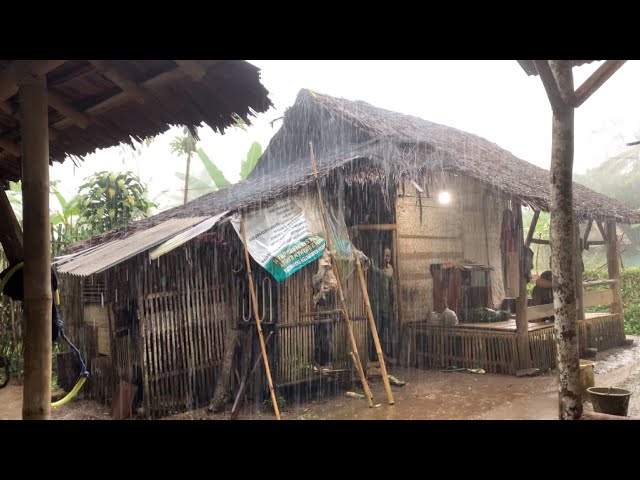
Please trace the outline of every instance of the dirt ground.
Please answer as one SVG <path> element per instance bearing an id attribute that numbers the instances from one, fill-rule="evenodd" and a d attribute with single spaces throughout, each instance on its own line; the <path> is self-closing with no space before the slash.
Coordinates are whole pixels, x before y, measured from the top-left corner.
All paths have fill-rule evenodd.
<path id="1" fill-rule="evenodd" d="M 471 420 L 479 419 L 489 420 L 553 420 L 557 418 L 557 372 L 549 372 L 536 377 L 517 378 L 513 376 L 396 368 L 391 368 L 389 373 L 407 382 L 403 387 L 392 386 L 396 405 L 388 405 L 381 378 L 373 377 L 370 381 L 376 407 L 368 408 L 365 400 L 351 398 L 341 393 L 286 406 L 281 413 L 283 419 L 294 420 Z M 640 337 L 629 337 L 635 340 L 633 345 L 598 353 L 595 362 L 595 386 L 614 386 L 632 391 L 628 415 L 640 419 Z M 96 402 L 75 400 L 52 411 L 52 419 L 66 420 L 79 419 L 110 419 L 109 408 Z M 21 418 L 22 386 L 10 385 L 0 391 L 0 420 Z M 166 418 L 169 420 L 221 420 L 229 418 L 229 413 L 210 415 L 205 408 Z M 274 418 L 269 408 L 258 406 L 242 410 L 239 420 L 270 420 Z M 585 402 L 585 410 L 592 410 L 590 403 Z"/>

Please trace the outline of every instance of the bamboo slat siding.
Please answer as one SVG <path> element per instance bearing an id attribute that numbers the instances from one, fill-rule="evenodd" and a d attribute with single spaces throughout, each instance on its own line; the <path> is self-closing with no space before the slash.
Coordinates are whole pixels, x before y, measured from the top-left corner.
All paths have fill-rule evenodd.
<path id="1" fill-rule="evenodd" d="M 229 293 L 225 277 L 218 274 L 213 264 L 202 261 L 203 250 L 197 245 L 190 245 L 162 257 L 158 261 L 142 266 L 142 294 L 139 300 L 142 363 L 144 372 L 145 408 L 151 416 L 158 417 L 203 406 L 210 401 L 215 387 L 216 369 L 222 359 L 227 328 L 230 320 Z"/>
<path id="2" fill-rule="evenodd" d="M 333 329 L 333 357 L 331 361 L 335 369 L 350 369 L 353 364 L 349 356 L 350 350 L 346 327 L 340 313 L 321 313 L 313 306 L 312 277 L 316 272 L 314 264 L 300 270 L 278 285 L 279 313 L 276 331 L 276 353 L 273 357 L 275 376 L 274 382 L 278 385 L 282 385 L 317 379 L 319 373 L 314 373 L 313 368 L 315 349 L 315 334 L 317 326 L 322 322 L 329 322 Z M 363 366 L 366 370 L 368 324 L 361 292 L 355 274 L 342 279 L 345 297 L 350 307 L 349 315 Z M 330 311 L 339 309 L 337 302 L 334 306 L 322 307 Z"/>
<path id="3" fill-rule="evenodd" d="M 623 345 L 626 339 L 624 329 L 624 320 L 620 314 L 608 313 L 586 313 L 587 318 L 578 321 L 578 329 L 580 352 L 582 355 L 586 348 L 596 348 L 600 351 Z"/>
<path id="4" fill-rule="evenodd" d="M 408 325 L 409 330 L 407 350 L 409 365 L 430 368 L 443 368 L 455 366 L 462 368 L 482 368 L 492 373 L 516 374 L 517 352 L 515 328 L 513 321 L 486 323 L 482 328 L 478 324 L 449 327 L 413 323 Z M 585 348 L 596 348 L 600 351 L 623 345 L 625 340 L 624 324 L 619 314 L 603 313 L 588 313 L 586 319 L 578 321 L 579 346 L 581 355 L 585 353 Z M 550 323 L 543 324 L 530 324 L 528 333 L 530 350 L 533 366 L 543 371 L 555 368 L 557 364 L 554 324 Z"/>

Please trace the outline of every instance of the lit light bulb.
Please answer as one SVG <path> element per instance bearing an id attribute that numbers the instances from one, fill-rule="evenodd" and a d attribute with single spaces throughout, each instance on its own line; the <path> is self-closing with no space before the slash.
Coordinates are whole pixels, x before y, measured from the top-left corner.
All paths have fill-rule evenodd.
<path id="1" fill-rule="evenodd" d="M 451 199 L 450 196 L 449 192 L 445 191 L 443 191 L 439 193 L 438 198 L 438 202 L 441 204 L 449 204 Z"/>

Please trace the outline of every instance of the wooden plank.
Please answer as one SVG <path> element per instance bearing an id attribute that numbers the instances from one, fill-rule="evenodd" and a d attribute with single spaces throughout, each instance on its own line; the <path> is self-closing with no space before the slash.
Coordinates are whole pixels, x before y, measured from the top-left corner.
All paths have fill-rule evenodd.
<path id="1" fill-rule="evenodd" d="M 438 240 L 459 240 L 460 236 L 435 236 L 431 235 L 411 234 L 400 234 L 397 236 L 401 239 L 415 239 Z"/>
<path id="2" fill-rule="evenodd" d="M 531 243 L 536 244 L 548 245 L 550 244 L 549 240 L 538 239 L 532 238 L 531 241 Z"/>
<path id="3" fill-rule="evenodd" d="M 432 260 L 446 258 L 451 258 L 462 259 L 464 256 L 463 252 L 457 251 L 445 252 L 447 251 L 438 251 L 434 252 L 403 252 L 401 256 L 403 261 L 408 260 Z"/>
<path id="4" fill-rule="evenodd" d="M 614 300 L 613 291 L 610 289 L 604 289 L 606 290 L 590 291 L 586 291 L 584 294 L 584 306 L 589 307 L 601 305 L 611 305 Z"/>
<path id="5" fill-rule="evenodd" d="M 365 231 L 386 231 L 397 230 L 397 224 L 362 224 L 356 225 L 349 227 L 356 230 Z"/>
<path id="6" fill-rule="evenodd" d="M 608 279 L 607 280 L 587 281 L 583 282 L 583 286 L 586 287 L 596 286 L 605 285 L 612 285 L 618 282 L 618 280 Z"/>
<path id="7" fill-rule="evenodd" d="M 527 320 L 539 319 L 555 315 L 554 304 L 547 304 L 545 305 L 539 305 L 526 308 L 526 316 Z"/>

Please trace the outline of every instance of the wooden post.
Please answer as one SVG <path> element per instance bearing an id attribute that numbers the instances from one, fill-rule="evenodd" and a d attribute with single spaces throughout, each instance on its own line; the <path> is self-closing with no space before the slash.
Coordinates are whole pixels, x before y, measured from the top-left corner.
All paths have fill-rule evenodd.
<path id="1" fill-rule="evenodd" d="M 574 246 L 575 257 L 574 261 L 575 275 L 576 301 L 577 311 L 577 319 L 582 321 L 585 317 L 584 304 L 583 267 L 583 262 L 581 238 L 579 227 L 579 223 L 577 219 L 574 219 L 574 225 L 575 235 L 574 240 L 575 248 Z"/>
<path id="2" fill-rule="evenodd" d="M 517 365 L 517 370 L 527 369 L 531 368 L 531 357 L 529 344 L 528 321 L 526 313 L 527 303 L 526 281 L 524 276 L 523 265 L 524 246 L 523 233 L 522 211 L 520 203 L 512 198 L 512 208 L 515 218 L 515 222 L 518 235 L 518 253 L 519 291 L 516 303 L 516 339 L 518 348 Z"/>
<path id="3" fill-rule="evenodd" d="M 362 294 L 364 299 L 372 335 L 378 358 L 382 377 L 384 386 L 386 392 L 389 405 L 393 405 L 395 403 L 391 390 L 387 371 L 375 321 L 371 307 L 368 293 L 360 259 L 356 254 L 356 259 L 355 261 L 358 273 Z"/>
<path id="4" fill-rule="evenodd" d="M 333 272 L 336 279 L 338 293 L 342 309 L 342 316 L 344 320 L 352 350 L 351 357 L 354 363 L 364 390 L 370 408 L 374 408 L 372 400 L 373 396 L 365 376 L 353 331 L 350 321 L 348 311 L 348 306 L 344 296 L 340 278 L 336 263 L 329 230 L 326 221 L 326 215 L 315 161 L 315 157 L 312 144 L 310 142 L 310 148 L 311 164 L 315 178 L 319 202 L 319 207 L 326 239 L 326 244 L 328 252 L 332 256 L 331 261 Z"/>
<path id="5" fill-rule="evenodd" d="M 261 326 L 261 321 L 259 317 L 258 305 L 250 265 L 250 261 L 246 236 L 244 216 L 241 216 L 241 226 L 242 238 L 244 245 L 245 256 L 250 292 L 255 319 L 261 347 L 262 355 L 274 410 L 275 415 L 277 420 L 280 420 L 280 414 L 276 399 L 268 360 L 265 342 Z"/>
<path id="6" fill-rule="evenodd" d="M 607 253 L 607 263 L 609 279 L 618 280 L 611 286 L 612 290 L 614 303 L 612 303 L 611 308 L 612 313 L 618 313 L 622 315 L 623 308 L 620 277 L 619 256 L 618 242 L 616 230 L 616 225 L 615 221 L 606 221 Z"/>
<path id="7" fill-rule="evenodd" d="M 24 259 L 23 242 L 23 236 L 22 231 L 13 209 L 4 190 L 0 186 L 0 240 L 6 256 L 10 263 L 15 263 Z"/>
<path id="8" fill-rule="evenodd" d="M 46 80 L 44 76 L 28 76 L 19 87 L 19 98 L 21 119 L 23 215 L 24 231 L 24 307 L 25 333 L 23 419 L 49 419 L 51 406 L 52 329 L 51 258 L 49 232 L 49 167 L 48 108 Z"/>
<path id="9" fill-rule="evenodd" d="M 574 110 L 572 106 L 562 101 L 555 101 L 550 97 L 553 112 L 552 123 L 552 157 L 550 173 L 551 191 L 550 213 L 551 219 L 551 244 L 554 306 L 555 310 L 555 324 L 559 374 L 559 419 L 580 419 L 583 409 L 579 369 L 578 334 L 577 336 L 574 254 L 574 243 L 575 233 L 574 226 L 572 173 L 574 152 Z M 565 96 L 573 96 L 573 76 L 570 62 L 565 60 L 550 60 L 549 65 L 558 88 Z"/>

